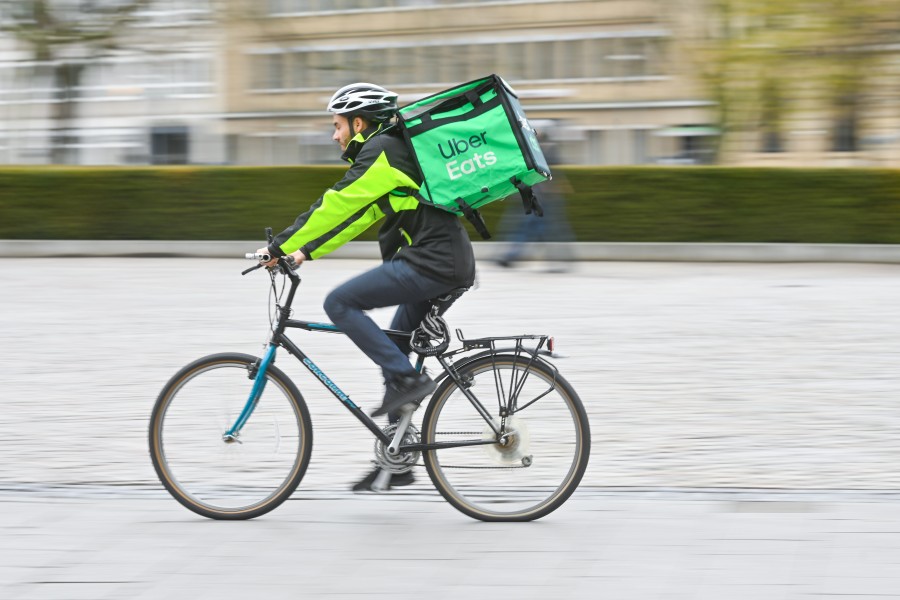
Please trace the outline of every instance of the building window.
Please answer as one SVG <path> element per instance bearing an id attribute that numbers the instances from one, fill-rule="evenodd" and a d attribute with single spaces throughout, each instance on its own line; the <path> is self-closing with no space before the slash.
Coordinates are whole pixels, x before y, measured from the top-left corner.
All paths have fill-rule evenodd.
<path id="1" fill-rule="evenodd" d="M 688 159 L 693 164 L 711 164 L 714 158 L 713 145 L 714 137 L 705 135 L 690 135 L 681 138 L 681 157 Z"/>
<path id="2" fill-rule="evenodd" d="M 606 59 L 607 55 L 612 53 L 614 40 L 606 39 L 594 39 L 590 40 L 586 40 L 586 54 L 584 67 L 586 76 L 590 78 L 605 78 L 612 77 L 613 73 L 612 68 L 614 64 Z"/>
<path id="3" fill-rule="evenodd" d="M 280 54 L 274 54 L 267 56 L 267 66 L 266 87 L 269 89 L 282 89 L 284 86 L 284 55 Z"/>
<path id="4" fill-rule="evenodd" d="M 529 73 L 532 79 L 549 79 L 553 78 L 556 72 L 555 63 L 555 42 L 544 42 L 536 45 L 536 49 L 537 59 L 532 62 L 530 67 Z"/>
<path id="5" fill-rule="evenodd" d="M 265 6 L 266 14 L 271 15 L 325 11 L 381 9 L 388 8 L 434 6 L 472 3 L 473 0 L 267 0 Z M 491 0 L 495 2 L 517 3 L 523 0 Z M 544 2 L 561 0 L 541 0 Z"/>
<path id="6" fill-rule="evenodd" d="M 151 129 L 151 163 L 157 165 L 187 164 L 189 160 L 189 128 L 182 126 L 172 127 L 155 127 Z"/>
<path id="7" fill-rule="evenodd" d="M 836 121 L 834 129 L 833 146 L 833 150 L 837 152 L 855 152 L 858 150 L 857 135 L 857 124 L 855 114 L 851 112 L 842 116 Z"/>
<path id="8" fill-rule="evenodd" d="M 761 151 L 765 153 L 779 153 L 784 152 L 784 147 L 780 133 L 776 130 L 764 130 L 762 133 L 762 144 Z"/>
<path id="9" fill-rule="evenodd" d="M 759 103 L 760 109 L 761 151 L 767 153 L 779 153 L 785 151 L 781 134 L 781 125 L 785 111 L 785 103 L 781 84 L 775 78 L 766 78 L 762 84 Z"/>
<path id="10" fill-rule="evenodd" d="M 438 44 L 419 46 L 385 45 L 335 49 L 305 49 L 261 51 L 250 55 L 252 77 L 251 90 L 268 90 L 326 88 L 342 85 L 365 75 L 390 85 L 434 83 L 451 83 L 470 80 L 494 72 L 511 81 L 569 79 L 637 79 L 663 75 L 665 40 L 651 35 L 552 40 Z"/>
<path id="11" fill-rule="evenodd" d="M 303 53 L 295 52 L 290 55 L 287 85 L 293 89 L 300 89 L 305 87 L 309 87 L 307 79 L 309 69 L 308 60 L 308 53 Z"/>
<path id="12" fill-rule="evenodd" d="M 633 157 L 633 164 L 639 165 L 648 163 L 648 132 L 645 130 L 632 130 L 633 142 L 633 148 L 634 152 Z"/>
<path id="13" fill-rule="evenodd" d="M 285 56 L 272 53 L 260 53 L 258 54 L 252 54 L 248 56 L 249 67 L 250 89 L 257 90 L 263 90 L 280 89 L 283 85 L 283 75 L 282 71 Z"/>

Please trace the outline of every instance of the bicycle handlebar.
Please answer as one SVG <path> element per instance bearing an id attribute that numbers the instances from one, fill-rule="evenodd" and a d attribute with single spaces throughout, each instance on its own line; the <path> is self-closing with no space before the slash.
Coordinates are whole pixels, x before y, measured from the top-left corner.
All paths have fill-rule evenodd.
<path id="1" fill-rule="evenodd" d="M 271 267 L 267 267 L 270 271 L 281 272 L 287 275 L 293 274 L 300 266 L 292 256 L 288 255 L 281 257 L 274 257 L 267 253 L 246 253 L 244 258 L 259 261 L 258 264 L 241 272 L 243 276 L 264 266 L 264 263 L 270 262 L 273 258 L 277 258 L 277 264 Z M 265 232 L 268 243 L 270 247 L 274 240 L 271 227 L 266 227 Z"/>
<path id="2" fill-rule="evenodd" d="M 266 268 L 278 272 L 283 272 L 286 274 L 295 272 L 300 266 L 290 254 L 282 257 L 276 257 L 278 262 L 275 266 Z M 273 258 L 267 253 L 245 253 L 245 259 L 258 260 L 260 263 L 241 272 L 244 276 L 249 273 L 265 266 L 263 263 L 268 262 Z"/>

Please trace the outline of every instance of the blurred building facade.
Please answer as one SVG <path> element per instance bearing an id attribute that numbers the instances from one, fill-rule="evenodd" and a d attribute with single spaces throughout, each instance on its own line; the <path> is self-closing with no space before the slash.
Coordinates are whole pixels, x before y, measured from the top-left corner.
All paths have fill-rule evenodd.
<path id="1" fill-rule="evenodd" d="M 132 21 L 100 51 L 77 41 L 55 46 L 50 57 L 37 56 L 43 52 L 11 31 L 12 27 L 33 24 L 41 7 L 37 3 L 12 1 L 0 4 L 0 164 L 171 164 L 224 162 L 220 54 L 222 35 L 211 0 L 192 0 L 188 3 L 171 0 L 154 0 L 136 10 Z M 76 0 L 57 0 L 51 4 L 60 28 L 70 28 L 86 39 L 106 26 L 99 19 L 113 19 L 104 14 L 92 25 L 89 16 L 80 14 L 84 5 Z M 71 81 L 63 81 L 62 73 L 78 73 Z"/>
<path id="2" fill-rule="evenodd" d="M 563 163 L 595 165 L 660 164 L 859 164 L 900 165 L 900 95 L 892 77 L 900 76 L 900 46 L 886 49 L 878 99 L 849 127 L 816 100 L 799 106 L 781 120 L 778 136 L 752 118 L 720 145 L 722 103 L 703 76 L 704 55 L 693 52 L 693 38 L 709 30 L 704 0 L 486 0 L 193 0 L 189 3 L 154 0 L 140 11 L 141 19 L 126 30 L 116 49 L 96 58 L 63 53 L 52 60 L 35 59 L 26 44 L 0 26 L 0 164 L 59 162 L 59 143 L 69 148 L 64 161 L 79 164 L 295 164 L 336 163 L 338 151 L 331 140 L 331 122 L 323 109 L 334 89 L 356 80 L 374 81 L 401 93 L 401 104 L 492 72 L 502 76 L 519 92 L 531 120 L 551 133 Z M 81 61 L 84 68 L 77 87 L 62 89 L 49 74 L 59 61 Z M 843 126 L 853 143 L 836 144 L 830 132 Z M 58 108 L 65 98 L 75 108 L 63 119 Z"/>
<path id="3" fill-rule="evenodd" d="M 699 135 L 709 134 L 710 101 L 676 72 L 667 2 L 656 0 L 505 2 L 358 0 L 339 2 L 308 0 L 269 0 L 255 17 L 236 20 L 229 29 L 226 61 L 230 75 L 226 93 L 229 125 L 229 161 L 239 163 L 333 162 L 335 153 L 329 134 L 330 118 L 321 111 L 334 89 L 356 80 L 378 82 L 401 94 L 401 104 L 492 72 L 503 76 L 521 95 L 531 120 L 552 125 L 564 162 L 572 164 L 644 164 L 667 160 L 704 161 Z"/>

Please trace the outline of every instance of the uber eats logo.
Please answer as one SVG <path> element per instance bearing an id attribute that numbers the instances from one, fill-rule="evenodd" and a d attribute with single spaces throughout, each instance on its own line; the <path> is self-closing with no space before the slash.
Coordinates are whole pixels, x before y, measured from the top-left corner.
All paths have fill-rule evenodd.
<path id="1" fill-rule="evenodd" d="M 482 154 L 476 149 L 487 145 L 485 130 L 480 133 L 463 140 L 452 138 L 437 145 L 443 159 L 454 159 L 446 163 L 448 175 L 451 180 L 455 180 L 497 163 L 497 157 L 493 151 L 487 151 Z M 471 157 L 465 157 L 472 150 Z"/>

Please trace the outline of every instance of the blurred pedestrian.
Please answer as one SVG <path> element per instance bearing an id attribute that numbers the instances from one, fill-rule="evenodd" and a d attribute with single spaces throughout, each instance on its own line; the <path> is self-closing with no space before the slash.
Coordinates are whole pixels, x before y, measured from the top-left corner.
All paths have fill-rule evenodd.
<path id="1" fill-rule="evenodd" d="M 543 243 L 543 260 L 554 263 L 547 268 L 551 272 L 565 272 L 572 267 L 573 253 L 569 244 L 574 238 L 566 213 L 566 194 L 570 189 L 567 179 L 561 172 L 555 171 L 551 180 L 535 185 L 533 191 L 543 210 L 543 217 L 523 212 L 520 203 L 510 202 L 504 214 L 501 224 L 501 237 L 508 243 L 496 260 L 497 264 L 503 267 L 512 267 L 526 255 L 534 256 L 535 242 Z M 541 130 L 538 134 L 538 139 L 545 157 L 551 168 L 558 163 L 555 144 L 550 141 L 545 131 Z"/>

